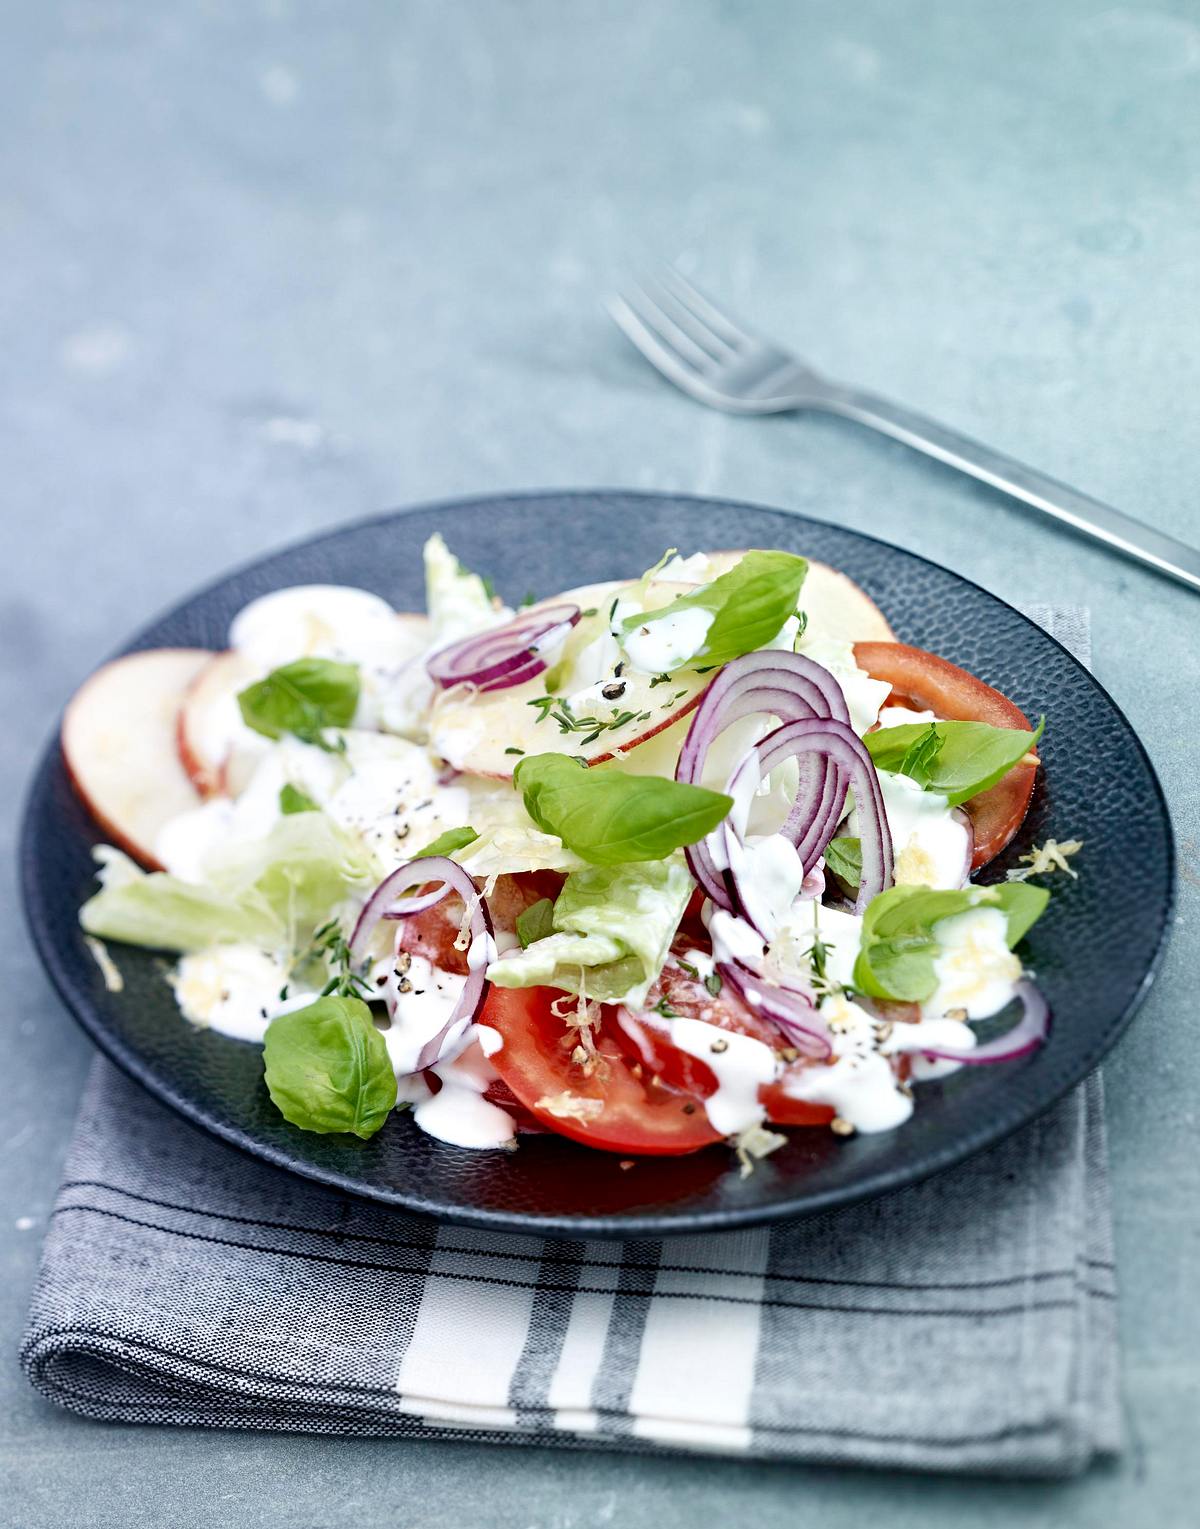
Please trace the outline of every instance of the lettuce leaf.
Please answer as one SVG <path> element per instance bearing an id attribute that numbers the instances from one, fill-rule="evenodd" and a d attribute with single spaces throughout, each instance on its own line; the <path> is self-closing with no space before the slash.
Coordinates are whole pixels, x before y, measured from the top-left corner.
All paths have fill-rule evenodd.
<path id="1" fill-rule="evenodd" d="M 221 943 L 248 943 L 267 950 L 296 951 L 306 944 L 314 929 L 327 920 L 353 891 L 363 889 L 371 877 L 369 860 L 363 847 L 322 813 L 309 812 L 282 817 L 263 840 L 234 844 L 214 850 L 206 861 L 207 882 L 195 885 L 162 872 L 146 873 L 119 852 L 106 847 L 96 852 L 102 866 L 100 890 L 84 904 L 79 917 L 84 930 L 97 937 L 179 952 L 197 951 Z"/>
<path id="2" fill-rule="evenodd" d="M 661 969 L 691 893 L 692 882 L 681 855 L 664 860 L 609 867 L 590 867 L 570 874 L 554 906 L 553 933 L 503 957 L 489 967 L 488 978 L 501 987 L 551 986 L 607 1002 L 625 1002 L 638 1007 Z"/>
<path id="3" fill-rule="evenodd" d="M 499 617 L 484 578 L 465 568 L 449 550 L 440 534 L 435 533 L 424 544 L 424 562 L 427 610 L 436 642 L 441 644 L 494 625 Z"/>

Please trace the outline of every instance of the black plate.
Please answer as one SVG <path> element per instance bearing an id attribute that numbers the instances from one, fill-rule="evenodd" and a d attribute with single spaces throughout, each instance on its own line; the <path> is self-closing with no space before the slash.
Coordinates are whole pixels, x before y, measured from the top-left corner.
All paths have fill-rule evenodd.
<path id="1" fill-rule="evenodd" d="M 95 828 L 68 783 L 55 740 L 40 763 L 28 802 L 21 850 L 27 915 L 45 968 L 74 1015 L 112 1059 L 185 1117 L 265 1160 L 357 1194 L 461 1222 L 517 1230 L 595 1236 L 669 1233 L 738 1226 L 827 1210 L 904 1186 L 950 1166 L 1025 1124 L 1086 1075 L 1117 1039 L 1148 989 L 1164 948 L 1174 892 L 1173 846 L 1167 809 L 1152 767 L 1130 725 L 1105 691 L 1061 646 L 1007 605 L 945 569 L 874 539 L 785 512 L 687 497 L 598 492 L 515 495 L 396 512 L 292 547 L 231 575 L 151 625 L 129 647 L 223 646 L 230 618 L 249 600 L 271 589 L 304 582 L 342 582 L 371 588 L 402 609 L 422 609 L 421 545 L 437 529 L 470 565 L 490 572 L 509 599 L 629 574 L 657 560 L 664 547 L 778 547 L 808 554 L 847 570 L 877 600 L 901 638 L 950 658 L 994 684 L 1031 715 L 1046 712 L 1045 771 L 1020 837 L 987 876 L 997 880 L 1030 844 L 1050 836 L 1085 840 L 1078 881 L 1057 877 L 1050 906 L 1029 939 L 1027 955 L 1056 1017 L 1048 1045 L 1022 1062 L 960 1071 L 943 1082 L 921 1085 L 914 1118 L 898 1131 L 840 1140 L 827 1131 L 801 1130 L 743 1180 L 721 1146 L 679 1159 L 646 1159 L 623 1171 L 615 1158 L 551 1136 L 527 1138 L 516 1153 L 473 1153 L 436 1142 L 400 1113 L 369 1143 L 300 1133 L 278 1116 L 264 1091 L 259 1049 L 186 1024 L 178 1014 L 157 955 L 122 947 L 123 992 L 110 994 L 81 939 L 76 912 L 91 888 Z"/>

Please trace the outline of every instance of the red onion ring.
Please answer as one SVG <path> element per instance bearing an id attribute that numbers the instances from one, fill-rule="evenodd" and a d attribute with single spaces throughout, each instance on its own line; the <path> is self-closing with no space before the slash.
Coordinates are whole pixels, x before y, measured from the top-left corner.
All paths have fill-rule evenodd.
<path id="1" fill-rule="evenodd" d="M 727 981 L 747 1007 L 776 1026 L 791 1043 L 815 1058 L 823 1059 L 831 1054 L 832 1048 L 825 1025 L 811 999 L 796 990 L 779 987 L 737 962 L 722 962 L 716 967 L 723 981 Z"/>
<path id="2" fill-rule="evenodd" d="M 472 945 L 481 936 L 494 943 L 494 929 L 488 908 L 467 871 L 449 858 L 432 856 L 416 858 L 389 875 L 369 898 L 356 924 L 349 946 L 352 959 L 363 960 L 370 937 L 381 920 L 405 918 L 436 904 L 452 890 L 461 896 L 468 911 Z M 486 964 L 472 965 L 468 957 L 469 969 L 461 995 L 443 1027 L 421 1047 L 414 1072 L 436 1065 L 448 1046 L 454 1043 L 478 1017 L 487 992 Z M 395 964 L 383 991 L 390 1018 L 395 1018 L 401 972 Z M 398 897 L 407 887 L 432 881 L 439 884 L 428 891 L 407 897 Z"/>
<path id="3" fill-rule="evenodd" d="M 785 723 L 752 748 L 730 781 L 730 791 L 737 799 L 739 788 L 745 790 L 744 774 L 756 771 L 756 783 L 788 757 L 813 753 L 824 755 L 838 766 L 854 790 L 862 848 L 863 874 L 853 911 L 861 914 L 870 899 L 891 884 L 893 868 L 893 847 L 882 796 L 874 765 L 864 745 L 848 724 L 825 718 L 808 718 Z M 806 849 L 800 853 L 806 870 L 810 869 L 833 836 L 842 815 L 844 803 L 824 789 L 817 809 L 800 838 Z"/>
<path id="4" fill-rule="evenodd" d="M 681 750 L 675 778 L 690 784 L 700 783 L 706 756 L 716 738 L 735 722 L 756 713 L 776 716 L 782 722 L 818 717 L 832 718 L 849 726 L 849 713 L 840 685 L 829 671 L 802 655 L 778 650 L 760 650 L 728 662 L 706 690 L 694 715 Z M 839 766 L 830 760 L 802 768 L 798 797 L 784 829 L 790 839 L 800 836 L 792 830 L 808 823 L 828 796 L 843 801 L 845 793 Z M 693 877 L 718 906 L 730 908 L 733 902 L 727 880 L 712 854 L 713 845 L 703 841 L 684 850 Z M 813 855 L 804 865 L 816 863 Z"/>
<path id="5" fill-rule="evenodd" d="M 935 1059 L 956 1061 L 967 1065 L 986 1064 L 1013 1060 L 1034 1050 L 1043 1043 L 1049 1033 L 1050 1017 L 1047 1001 L 1038 988 L 1027 978 L 1015 983 L 1015 994 L 1023 1006 L 1023 1013 L 1018 1023 L 1002 1035 L 970 1049 L 946 1047 L 920 1047 L 921 1054 Z"/>
<path id="6" fill-rule="evenodd" d="M 565 602 L 530 610 L 500 627 L 471 635 L 435 652 L 426 661 L 427 672 L 443 688 L 468 682 L 483 691 L 507 688 L 533 678 L 547 667 L 538 650 L 564 636 L 580 619 L 581 612 L 579 606 Z"/>

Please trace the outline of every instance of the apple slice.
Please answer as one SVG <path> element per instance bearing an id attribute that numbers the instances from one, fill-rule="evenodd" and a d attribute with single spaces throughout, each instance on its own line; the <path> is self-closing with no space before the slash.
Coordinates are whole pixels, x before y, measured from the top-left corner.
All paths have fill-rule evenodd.
<path id="1" fill-rule="evenodd" d="M 808 616 L 808 633 L 851 643 L 865 641 L 896 642 L 897 638 L 886 618 L 875 603 L 857 583 L 844 573 L 822 562 L 809 559 L 809 568 L 801 591 L 800 607 Z M 745 555 L 745 550 L 721 550 L 707 554 L 713 579 L 727 571 Z"/>
<path id="2" fill-rule="evenodd" d="M 262 676 L 262 666 L 234 647 L 214 655 L 188 688 L 180 708 L 177 735 L 178 750 L 184 768 L 202 798 L 220 794 L 237 794 L 238 787 L 244 784 L 245 769 L 239 767 L 237 744 L 246 738 L 237 703 L 237 694 Z M 398 612 L 394 614 L 400 630 L 400 647 L 392 649 L 402 659 L 419 655 L 430 643 L 429 619 L 421 613 Z M 257 761 L 257 750 L 251 748 L 252 764 Z"/>
<path id="3" fill-rule="evenodd" d="M 569 715 L 547 697 L 545 674 L 507 688 L 476 693 L 461 685 L 440 693 L 434 703 L 430 724 L 430 745 L 453 767 L 470 774 L 502 779 L 510 778 L 522 754 L 564 752 L 595 765 L 623 755 L 668 727 L 694 708 L 712 676 L 682 671 L 663 681 L 648 675 L 631 673 L 612 679 L 613 697 L 604 698 L 596 686 L 567 696 L 572 725 L 566 727 L 559 718 Z M 545 604 L 568 601 L 605 614 L 625 582 L 610 582 L 568 591 Z M 649 589 L 649 608 L 660 608 L 694 586 L 657 580 Z M 583 725 L 591 717 L 601 726 Z"/>
<path id="4" fill-rule="evenodd" d="M 182 694 L 213 658 L 206 650 L 162 649 L 135 653 L 111 662 L 92 675 L 69 702 L 62 722 L 61 745 L 68 774 L 79 795 L 109 839 L 151 869 L 162 869 L 152 849 L 162 826 L 169 818 L 198 805 L 199 797 L 180 760 L 176 745 L 176 721 Z"/>
<path id="5" fill-rule="evenodd" d="M 225 789 L 224 770 L 232 739 L 241 723 L 236 697 L 239 692 L 259 677 L 259 671 L 244 655 L 233 649 L 212 655 L 187 688 L 179 707 L 177 721 L 177 746 L 181 763 L 197 792 L 205 798 L 222 793 Z"/>

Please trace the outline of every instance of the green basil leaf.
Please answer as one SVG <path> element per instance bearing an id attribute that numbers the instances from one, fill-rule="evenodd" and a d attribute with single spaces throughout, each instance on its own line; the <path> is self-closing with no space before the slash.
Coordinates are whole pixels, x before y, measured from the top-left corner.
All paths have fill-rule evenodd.
<path id="1" fill-rule="evenodd" d="M 950 891 L 915 887 L 894 887 L 873 898 L 864 914 L 861 949 L 856 961 L 853 980 L 855 988 L 873 997 L 912 1001 L 928 998 L 937 986 L 934 962 L 940 949 L 934 928 L 940 920 L 977 907 L 997 907 L 1007 920 L 1007 940 L 1011 950 L 1043 912 L 1050 896 L 1046 889 L 1023 883 L 1005 883 L 992 886 L 971 886 Z"/>
<path id="2" fill-rule="evenodd" d="M 909 775 L 927 790 L 947 796 L 950 806 L 957 806 L 999 782 L 1039 741 L 1046 722 L 1043 716 L 1035 731 L 1003 728 L 980 722 L 964 721 L 906 724 L 867 733 L 863 740 L 878 769 Z"/>
<path id="3" fill-rule="evenodd" d="M 728 795 L 661 777 L 585 768 L 580 759 L 555 752 L 521 758 L 514 773 L 514 784 L 522 793 L 526 810 L 540 829 L 559 838 L 567 848 L 591 864 L 610 865 L 662 859 L 676 848 L 697 842 L 725 818 L 734 803 Z"/>
<path id="4" fill-rule="evenodd" d="M 554 933 L 554 902 L 546 897 L 540 900 L 518 914 L 515 921 L 516 931 L 522 947 L 527 948 L 536 941 L 545 938 Z"/>
<path id="5" fill-rule="evenodd" d="M 928 788 L 934 765 L 944 745 L 944 736 L 939 733 L 936 724 L 930 724 L 916 736 L 905 751 L 900 766 L 900 772 L 911 778 L 923 787 Z"/>
<path id="6" fill-rule="evenodd" d="M 808 569 L 805 559 L 782 551 L 749 551 L 731 570 L 689 595 L 682 596 L 658 610 L 633 615 L 623 620 L 621 630 L 626 634 L 684 610 L 701 609 L 714 613 L 701 650 L 676 667 L 717 666 L 766 645 L 777 637 L 786 620 L 795 613 L 800 591 Z"/>
<path id="7" fill-rule="evenodd" d="M 831 840 L 824 851 L 825 867 L 851 891 L 856 891 L 862 881 L 862 862 L 861 841 L 856 837 L 841 836 Z"/>
<path id="8" fill-rule="evenodd" d="M 448 856 L 474 842 L 480 837 L 477 831 L 467 825 L 461 828 L 446 830 L 413 856 L 414 859 L 435 856 Z"/>
<path id="9" fill-rule="evenodd" d="M 280 788 L 279 803 L 281 814 L 287 815 L 320 810 L 318 804 L 307 794 L 288 781 Z"/>
<path id="10" fill-rule="evenodd" d="M 368 1006 L 356 997 L 324 996 L 306 1007 L 277 1017 L 267 1028 L 264 1047 L 266 1085 L 274 1103 L 288 1121 L 302 1129 L 323 1134 L 347 1132 L 366 1140 L 378 1131 L 397 1101 L 396 1081 L 383 1037 L 373 1024 Z"/>
<path id="11" fill-rule="evenodd" d="M 305 658 L 273 670 L 269 675 L 239 693 L 238 702 L 242 717 L 248 726 L 265 736 L 277 739 L 289 733 L 306 742 L 329 748 L 322 729 L 349 726 L 354 717 L 359 697 L 359 673 L 357 665 L 318 658 Z"/>

